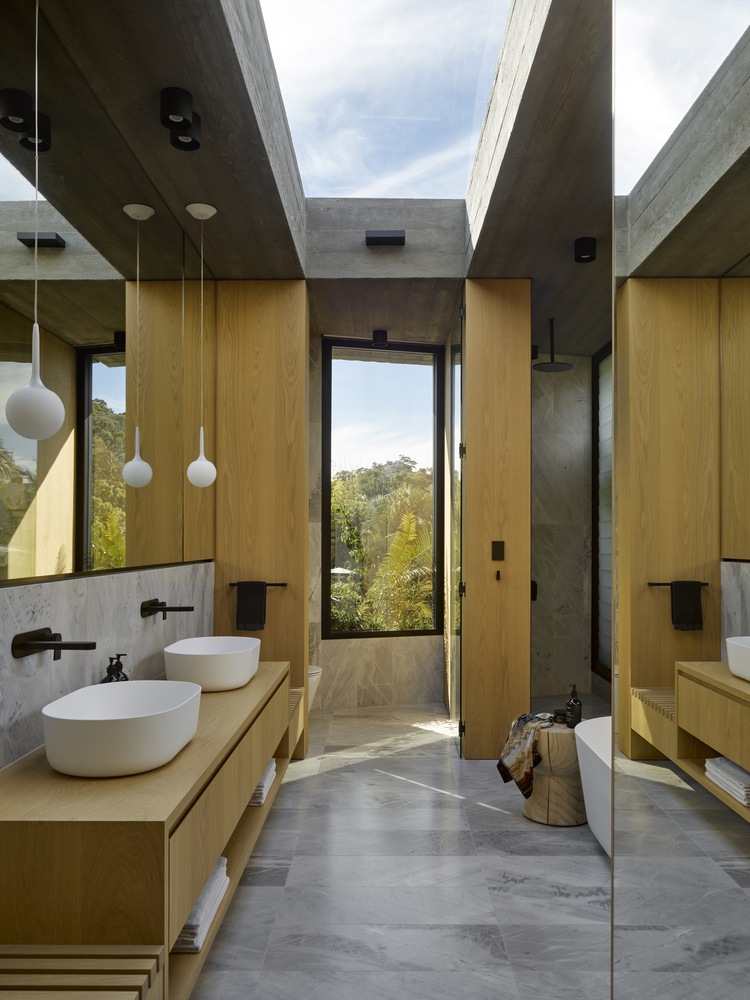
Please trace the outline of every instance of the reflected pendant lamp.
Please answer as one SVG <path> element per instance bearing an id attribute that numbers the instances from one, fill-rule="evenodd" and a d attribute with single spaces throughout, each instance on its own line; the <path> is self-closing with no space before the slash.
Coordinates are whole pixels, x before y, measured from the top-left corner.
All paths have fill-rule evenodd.
<path id="1" fill-rule="evenodd" d="M 135 361 L 136 417 L 135 426 L 134 457 L 123 466 L 122 473 L 125 483 L 134 488 L 144 488 L 151 480 L 153 472 L 150 464 L 143 459 L 140 454 L 139 407 L 140 387 L 140 223 L 152 217 L 155 211 L 149 206 L 137 204 L 130 204 L 123 207 L 123 211 L 136 222 L 136 316 Z"/>
<path id="2" fill-rule="evenodd" d="M 197 220 L 201 223 L 200 262 L 200 412 L 199 453 L 198 458 L 189 464 L 187 471 L 187 477 L 191 484 L 199 488 L 205 488 L 213 484 L 216 478 L 217 472 L 215 465 L 205 457 L 204 446 L 204 291 L 204 260 L 203 227 L 204 221 L 213 217 L 217 211 L 213 206 L 195 203 L 186 206 L 186 210 Z"/>
<path id="3" fill-rule="evenodd" d="M 38 158 L 40 150 L 38 145 L 34 147 L 35 153 L 35 228 L 34 251 L 34 287 L 32 345 L 32 365 L 31 376 L 27 385 L 14 391 L 8 399 L 6 405 L 6 418 L 11 428 L 22 437 L 34 440 L 44 440 L 54 435 L 62 427 L 65 416 L 64 406 L 58 395 L 44 385 L 40 376 L 40 334 L 38 320 L 38 301 L 39 179 Z M 35 127 L 38 131 L 38 62 L 39 4 L 37 0 L 35 18 L 35 86 L 34 105 Z"/>

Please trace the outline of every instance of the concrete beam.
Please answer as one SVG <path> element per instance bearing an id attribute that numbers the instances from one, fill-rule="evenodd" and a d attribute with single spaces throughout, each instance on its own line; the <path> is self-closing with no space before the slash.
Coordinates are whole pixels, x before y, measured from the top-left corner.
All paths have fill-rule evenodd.
<path id="1" fill-rule="evenodd" d="M 723 63 L 628 197 L 626 238 L 618 233 L 617 276 L 750 276 L 750 200 L 747 193 L 750 186 L 750 27 Z"/>

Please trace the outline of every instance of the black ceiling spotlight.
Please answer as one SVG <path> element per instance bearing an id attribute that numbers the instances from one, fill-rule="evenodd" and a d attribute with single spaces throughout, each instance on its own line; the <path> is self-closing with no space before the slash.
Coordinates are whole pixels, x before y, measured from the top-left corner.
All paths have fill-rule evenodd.
<path id="1" fill-rule="evenodd" d="M 366 246 L 405 246 L 405 230 L 366 230 Z"/>
<path id="2" fill-rule="evenodd" d="M 192 123 L 187 129 L 173 130 L 170 136 L 170 142 L 175 148 L 188 151 L 193 151 L 199 149 L 201 145 L 201 119 L 197 112 L 193 112 L 192 117 Z"/>
<path id="3" fill-rule="evenodd" d="M 387 348 L 387 330 L 383 329 L 376 329 L 372 331 L 372 346 L 375 348 Z"/>
<path id="4" fill-rule="evenodd" d="M 37 123 L 35 127 L 32 123 L 31 129 L 20 138 L 20 145 L 26 149 L 33 151 L 44 152 L 48 151 L 51 147 L 51 124 L 50 119 L 46 114 L 39 113 L 37 117 Z"/>
<path id="5" fill-rule="evenodd" d="M 592 237 L 580 237 L 575 240 L 574 245 L 574 253 L 575 261 L 581 263 L 586 263 L 596 261 L 596 238 Z"/>
<path id="6" fill-rule="evenodd" d="M 188 91 L 178 87 L 168 87 L 161 90 L 160 113 L 160 118 L 162 125 L 171 130 L 186 131 L 193 123 L 193 112 L 192 95 Z"/>
<path id="7" fill-rule="evenodd" d="M 20 90 L 12 88 L 0 89 L 0 125 L 12 131 L 23 133 L 28 132 L 33 126 L 34 115 L 32 99 L 30 95 Z"/>

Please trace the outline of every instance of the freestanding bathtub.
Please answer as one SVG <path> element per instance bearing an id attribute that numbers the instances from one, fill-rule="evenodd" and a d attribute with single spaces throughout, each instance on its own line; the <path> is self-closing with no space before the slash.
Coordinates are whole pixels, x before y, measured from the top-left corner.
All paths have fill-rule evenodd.
<path id="1" fill-rule="evenodd" d="M 612 717 L 608 716 L 584 721 L 575 726 L 576 745 L 587 820 L 591 830 L 607 854 L 611 856 L 612 818 Z"/>

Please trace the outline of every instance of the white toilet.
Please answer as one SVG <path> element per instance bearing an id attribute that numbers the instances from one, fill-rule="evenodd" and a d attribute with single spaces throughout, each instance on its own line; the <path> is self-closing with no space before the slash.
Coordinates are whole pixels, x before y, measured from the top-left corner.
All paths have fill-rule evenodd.
<path id="1" fill-rule="evenodd" d="M 312 708 L 320 682 L 322 674 L 322 668 L 318 666 L 309 665 L 308 670 L 308 712 Z"/>

